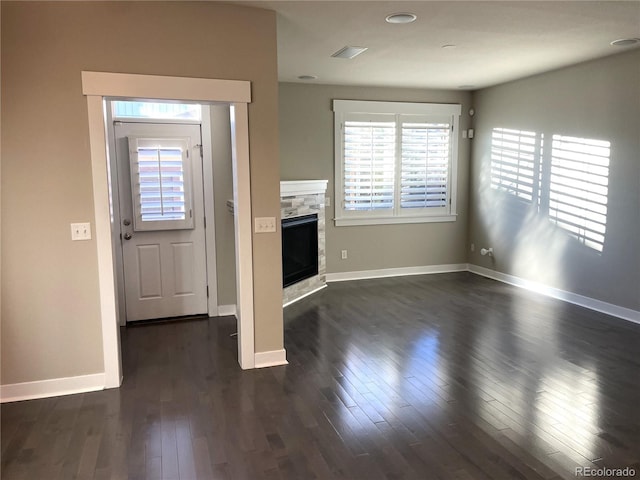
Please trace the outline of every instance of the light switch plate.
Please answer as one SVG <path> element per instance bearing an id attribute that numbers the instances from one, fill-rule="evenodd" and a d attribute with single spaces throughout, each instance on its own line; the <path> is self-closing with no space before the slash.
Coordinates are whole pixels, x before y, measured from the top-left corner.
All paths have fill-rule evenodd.
<path id="1" fill-rule="evenodd" d="M 91 240 L 91 228 L 90 223 L 86 223 L 71 223 L 71 238 L 73 241 L 84 240 Z"/>
<path id="2" fill-rule="evenodd" d="M 254 229 L 255 233 L 267 233 L 276 232 L 276 221 L 275 217 L 255 217 L 254 222 Z"/>

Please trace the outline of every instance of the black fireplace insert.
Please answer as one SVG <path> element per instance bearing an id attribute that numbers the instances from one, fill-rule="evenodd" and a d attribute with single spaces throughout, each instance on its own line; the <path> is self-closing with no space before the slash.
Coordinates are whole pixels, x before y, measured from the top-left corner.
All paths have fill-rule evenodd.
<path id="1" fill-rule="evenodd" d="M 318 274 L 318 218 L 316 213 L 312 215 L 308 215 L 282 219 L 282 251 L 283 273 L 283 287 L 289 286 L 307 278 L 313 277 Z"/>

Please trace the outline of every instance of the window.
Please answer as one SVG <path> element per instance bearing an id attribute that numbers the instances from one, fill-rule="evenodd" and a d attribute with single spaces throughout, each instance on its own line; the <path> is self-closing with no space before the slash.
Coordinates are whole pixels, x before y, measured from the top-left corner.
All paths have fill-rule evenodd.
<path id="1" fill-rule="evenodd" d="M 201 111 L 201 106 L 197 104 L 166 103 L 142 101 L 112 101 L 113 118 L 124 119 L 159 119 L 177 121 L 200 121 L 202 116 Z"/>
<path id="2" fill-rule="evenodd" d="M 335 114 L 335 184 L 336 226 L 400 223 L 412 223 L 455 220 L 455 181 L 457 162 L 457 133 L 461 105 L 334 100 L 333 107 Z"/>
<path id="3" fill-rule="evenodd" d="M 192 212 L 189 154 L 189 141 L 184 138 L 151 138 L 129 137 L 131 176 L 134 212 L 134 231 L 190 229 L 194 227 Z"/>

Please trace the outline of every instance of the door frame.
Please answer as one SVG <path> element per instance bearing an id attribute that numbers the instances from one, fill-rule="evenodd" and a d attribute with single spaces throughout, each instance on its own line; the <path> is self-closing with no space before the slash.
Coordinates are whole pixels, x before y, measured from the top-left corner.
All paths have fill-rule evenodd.
<path id="1" fill-rule="evenodd" d="M 233 185 L 235 209 L 234 223 L 236 252 L 236 315 L 238 323 L 238 361 L 242 369 L 255 368 L 253 264 L 251 218 L 248 105 L 251 101 L 251 83 L 247 81 L 225 80 L 81 71 L 82 92 L 87 98 L 89 137 L 91 157 L 99 288 L 99 293 L 105 379 L 105 388 L 118 388 L 122 380 L 122 365 L 117 310 L 112 237 L 112 222 L 110 210 L 109 168 L 104 103 L 105 98 L 174 100 L 206 104 L 215 103 L 225 103 L 231 106 Z"/>
<path id="2" fill-rule="evenodd" d="M 210 104 L 201 104 L 202 114 L 201 120 L 177 121 L 158 119 L 125 119 L 115 120 L 110 107 L 112 99 L 107 99 L 105 112 L 106 120 L 110 186 L 112 207 L 113 222 L 112 241 L 114 245 L 113 255 L 116 268 L 116 305 L 117 323 L 121 326 L 126 326 L 126 311 L 124 301 L 124 263 L 120 235 L 122 218 L 120 212 L 119 198 L 120 180 L 118 174 L 118 170 L 116 146 L 115 121 L 129 124 L 152 125 L 165 125 L 170 124 L 199 126 L 200 130 L 202 149 L 202 172 L 203 206 L 206 219 L 205 238 L 205 247 L 207 274 L 206 280 L 208 288 L 207 313 L 209 317 L 215 317 L 219 315 L 217 285 L 216 226 L 213 181 L 212 126 Z"/>

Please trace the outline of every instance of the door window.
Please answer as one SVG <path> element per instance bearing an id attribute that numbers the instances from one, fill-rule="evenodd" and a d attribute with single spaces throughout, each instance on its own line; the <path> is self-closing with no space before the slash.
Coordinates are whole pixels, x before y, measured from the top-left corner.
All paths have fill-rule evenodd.
<path id="1" fill-rule="evenodd" d="M 190 141 L 186 138 L 157 138 L 129 137 L 129 142 L 132 192 L 133 196 L 134 231 L 143 231 L 194 229 L 191 183 L 190 153 Z"/>

